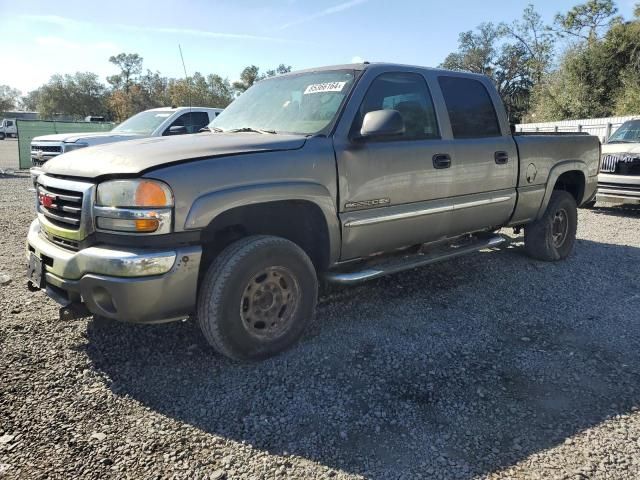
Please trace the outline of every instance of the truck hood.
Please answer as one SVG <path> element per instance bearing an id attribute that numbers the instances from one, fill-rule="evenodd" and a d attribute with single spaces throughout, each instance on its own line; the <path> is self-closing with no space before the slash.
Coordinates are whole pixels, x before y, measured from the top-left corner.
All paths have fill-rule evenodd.
<path id="1" fill-rule="evenodd" d="M 154 137 L 104 145 L 74 151 L 55 157 L 43 166 L 43 172 L 59 175 L 89 178 L 94 178 L 106 175 L 135 175 L 153 168 L 183 161 L 222 156 L 259 152 L 295 150 L 300 148 L 305 144 L 306 138 L 298 135 L 243 133 L 203 133 L 192 135 L 184 135 L 172 137 Z"/>
<path id="2" fill-rule="evenodd" d="M 120 141 L 138 138 L 142 138 L 145 136 L 138 134 L 134 134 L 111 132 L 84 132 L 82 133 L 68 133 L 45 135 L 33 138 L 33 141 L 46 141 L 59 142 L 74 143 L 78 141 L 90 143 L 93 139 L 97 143 L 103 143 L 106 141 Z"/>
<path id="3" fill-rule="evenodd" d="M 640 143 L 616 143 L 612 144 L 602 144 L 602 154 L 625 153 L 633 153 L 640 154 Z"/>

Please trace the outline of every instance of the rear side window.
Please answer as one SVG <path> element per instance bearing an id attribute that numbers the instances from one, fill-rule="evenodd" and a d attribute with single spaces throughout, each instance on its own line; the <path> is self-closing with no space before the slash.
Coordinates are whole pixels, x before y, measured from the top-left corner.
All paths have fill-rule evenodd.
<path id="1" fill-rule="evenodd" d="M 484 85 L 479 81 L 467 78 L 445 76 L 441 76 L 438 80 L 444 97 L 454 137 L 459 138 L 477 138 L 501 136 L 498 120 L 493 103 Z"/>

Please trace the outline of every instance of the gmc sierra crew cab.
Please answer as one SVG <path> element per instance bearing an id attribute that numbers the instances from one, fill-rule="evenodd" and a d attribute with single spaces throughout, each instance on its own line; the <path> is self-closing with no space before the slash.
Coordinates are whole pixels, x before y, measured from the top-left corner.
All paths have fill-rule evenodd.
<path id="1" fill-rule="evenodd" d="M 402 65 L 364 63 L 306 70 L 259 81 L 209 124 L 207 132 L 186 136 L 150 138 L 74 151 L 46 162 L 37 180 L 37 219 L 32 223 L 27 240 L 28 278 L 32 289 L 43 289 L 61 304 L 62 319 L 91 314 L 129 322 L 165 322 L 195 315 L 208 342 L 220 353 L 236 359 L 260 359 L 292 346 L 313 317 L 320 281 L 347 285 L 504 244 L 508 238 L 495 232 L 503 227 L 524 228 L 524 251 L 534 258 L 551 262 L 566 258 L 574 249 L 578 207 L 595 197 L 600 155 L 599 139 L 586 135 L 513 135 L 496 89 L 488 78 L 478 75 Z"/>

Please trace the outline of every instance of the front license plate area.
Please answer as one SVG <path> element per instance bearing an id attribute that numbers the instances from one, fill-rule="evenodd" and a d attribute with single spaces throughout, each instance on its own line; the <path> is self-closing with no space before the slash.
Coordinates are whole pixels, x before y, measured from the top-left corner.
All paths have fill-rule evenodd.
<path id="1" fill-rule="evenodd" d="M 29 258 L 27 273 L 28 280 L 34 287 L 42 289 L 45 288 L 45 284 L 44 265 L 41 258 L 36 255 L 35 253 L 31 252 Z"/>

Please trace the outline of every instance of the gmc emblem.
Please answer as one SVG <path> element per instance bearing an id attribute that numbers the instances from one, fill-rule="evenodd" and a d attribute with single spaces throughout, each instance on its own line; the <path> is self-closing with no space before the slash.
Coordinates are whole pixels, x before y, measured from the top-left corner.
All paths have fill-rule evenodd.
<path id="1" fill-rule="evenodd" d="M 46 208 L 51 208 L 56 198 L 55 196 L 49 194 L 43 193 L 39 193 L 39 198 L 41 205 L 45 207 Z"/>

